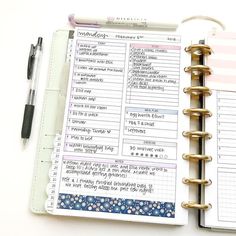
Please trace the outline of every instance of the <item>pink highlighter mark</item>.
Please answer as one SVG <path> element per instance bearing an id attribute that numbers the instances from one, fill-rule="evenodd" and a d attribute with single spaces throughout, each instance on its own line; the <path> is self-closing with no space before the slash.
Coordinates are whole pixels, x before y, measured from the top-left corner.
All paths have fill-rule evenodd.
<path id="1" fill-rule="evenodd" d="M 236 73 L 234 73 L 234 70 L 236 70 L 236 34 L 234 33 L 218 32 L 216 34 L 212 36 L 212 34 L 208 39 L 209 45 L 210 45 L 213 51 L 214 58 L 211 58 L 211 56 L 209 56 L 207 62 L 208 66 L 212 69 L 212 75 L 208 76 L 208 80 L 212 82 L 218 83 L 231 84 L 236 84 Z M 229 40 L 235 40 L 235 46 L 231 42 L 231 45 L 228 44 Z M 217 75 L 215 72 L 213 72 L 217 70 L 218 71 Z M 227 73 L 226 75 L 224 72 L 225 70 Z M 226 55 L 225 59 L 223 55 Z M 229 58 L 226 58 L 228 54 Z"/>
<path id="2" fill-rule="evenodd" d="M 213 74 L 209 76 L 208 75 L 207 79 L 209 82 L 224 83 L 232 83 L 230 84 L 236 83 L 236 74 L 235 76 L 231 75 L 218 75 L 220 74 L 216 75 Z"/>
<path id="3" fill-rule="evenodd" d="M 216 68 L 231 69 L 236 69 L 236 59 L 235 61 L 229 60 L 213 59 L 209 59 L 208 62 L 208 66 L 212 68 Z"/>
<path id="4" fill-rule="evenodd" d="M 219 53 L 224 54 L 228 54 L 233 55 L 231 54 L 235 55 L 234 54 L 236 55 L 236 46 L 232 46 L 220 45 L 211 45 L 211 47 L 213 51 L 214 54 L 218 54 Z"/>

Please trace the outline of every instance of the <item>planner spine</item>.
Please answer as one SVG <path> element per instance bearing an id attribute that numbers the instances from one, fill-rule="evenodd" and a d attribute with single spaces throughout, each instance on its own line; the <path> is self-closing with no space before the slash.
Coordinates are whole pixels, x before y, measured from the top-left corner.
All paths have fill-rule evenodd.
<path id="1" fill-rule="evenodd" d="M 211 134 L 205 130 L 205 119 L 213 114 L 209 110 L 205 108 L 205 96 L 211 96 L 211 90 L 205 86 L 205 77 L 211 74 L 211 70 L 208 66 L 204 65 L 204 61 L 205 57 L 211 54 L 211 48 L 202 41 L 200 41 L 199 44 L 194 44 L 187 47 L 185 49 L 186 52 L 191 54 L 191 66 L 189 66 L 184 69 L 186 73 L 191 73 L 191 87 L 184 88 L 184 92 L 190 95 L 191 103 L 195 107 L 188 108 L 183 110 L 183 114 L 189 116 L 194 126 L 199 128 L 196 130 L 184 131 L 183 136 L 190 139 L 193 142 L 195 139 L 197 141 L 198 149 L 198 153 L 184 153 L 182 158 L 187 161 L 195 162 L 198 167 L 199 176 L 197 178 L 187 177 L 183 178 L 183 184 L 193 184 L 198 185 L 199 196 L 198 201 L 190 201 L 182 202 L 182 208 L 191 208 L 198 209 L 200 212 L 211 208 L 211 203 L 206 203 L 203 196 L 205 187 L 211 184 L 213 182 L 209 179 L 205 179 L 204 174 L 205 167 L 205 163 L 212 160 L 211 156 L 205 154 L 205 140 L 211 138 Z"/>

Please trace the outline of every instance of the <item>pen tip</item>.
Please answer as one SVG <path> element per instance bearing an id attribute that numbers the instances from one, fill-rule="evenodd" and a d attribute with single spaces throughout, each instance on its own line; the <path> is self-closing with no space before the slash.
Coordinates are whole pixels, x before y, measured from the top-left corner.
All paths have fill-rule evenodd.
<path id="1" fill-rule="evenodd" d="M 41 49 L 42 45 L 43 39 L 42 37 L 38 37 L 38 41 L 37 44 Z"/>
<path id="2" fill-rule="evenodd" d="M 23 145 L 26 145 L 28 140 L 29 139 L 23 138 Z"/>

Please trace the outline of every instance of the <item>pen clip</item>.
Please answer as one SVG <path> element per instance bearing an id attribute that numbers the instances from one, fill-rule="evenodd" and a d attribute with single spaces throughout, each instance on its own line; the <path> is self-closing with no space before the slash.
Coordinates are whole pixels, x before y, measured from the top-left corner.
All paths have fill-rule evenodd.
<path id="1" fill-rule="evenodd" d="M 32 43 L 31 46 L 28 60 L 27 75 L 27 79 L 30 80 L 32 76 L 33 66 L 35 55 L 35 48 L 36 48 Z"/>

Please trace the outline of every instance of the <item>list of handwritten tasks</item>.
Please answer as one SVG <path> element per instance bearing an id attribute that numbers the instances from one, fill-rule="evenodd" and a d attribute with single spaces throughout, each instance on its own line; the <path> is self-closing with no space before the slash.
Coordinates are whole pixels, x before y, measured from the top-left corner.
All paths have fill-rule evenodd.
<path id="1" fill-rule="evenodd" d="M 81 29 L 77 31 L 72 58 L 71 79 L 68 90 L 66 118 L 64 129 L 63 150 L 68 155 L 75 154 L 88 156 L 92 155 L 101 156 L 123 156 L 141 159 L 148 158 L 156 159 L 177 160 L 177 150 L 179 109 L 181 40 L 179 36 L 163 34 L 145 33 L 141 34 L 126 32 L 103 30 L 87 30 Z"/>
<path id="2" fill-rule="evenodd" d="M 155 105 L 171 106 L 178 107 L 179 89 L 180 61 L 180 46 L 170 45 L 148 44 L 134 43 L 130 45 L 129 60 L 129 66 L 128 79 L 126 101 L 128 103 Z"/>
<path id="3" fill-rule="evenodd" d="M 157 137 L 173 139 L 177 139 L 177 132 L 178 128 L 177 126 L 178 112 L 174 110 L 161 109 L 145 108 L 135 108 L 127 107 L 125 114 L 125 122 L 124 133 L 127 135 L 133 135 L 145 137 Z"/>
<path id="4" fill-rule="evenodd" d="M 73 76 L 72 81 L 67 124 L 66 130 L 64 151 L 96 154 L 107 154 L 116 155 L 118 151 L 120 123 L 121 115 L 122 92 L 124 76 L 124 68 L 126 44 L 123 43 L 109 42 L 78 40 L 76 46 Z"/>

